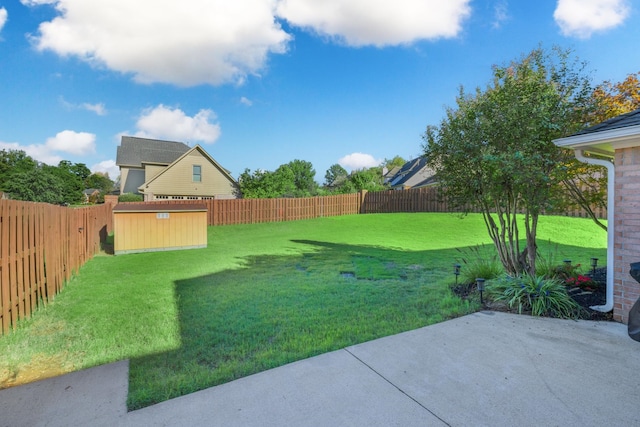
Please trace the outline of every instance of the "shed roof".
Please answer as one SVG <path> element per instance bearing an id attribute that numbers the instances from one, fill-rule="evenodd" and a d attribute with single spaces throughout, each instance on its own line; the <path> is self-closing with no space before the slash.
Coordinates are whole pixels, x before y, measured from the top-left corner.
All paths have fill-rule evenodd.
<path id="1" fill-rule="evenodd" d="M 117 147 L 116 165 L 121 166 L 125 166 L 142 167 L 142 163 L 155 163 L 167 165 L 173 162 L 186 152 L 190 150 L 189 146 L 181 142 L 167 141 L 127 136 L 122 136 L 121 141 L 121 145 Z"/>
<path id="2" fill-rule="evenodd" d="M 207 211 L 207 206 L 203 203 L 184 203 L 186 204 L 178 203 L 118 203 L 113 209 L 114 212 L 192 212 Z"/>

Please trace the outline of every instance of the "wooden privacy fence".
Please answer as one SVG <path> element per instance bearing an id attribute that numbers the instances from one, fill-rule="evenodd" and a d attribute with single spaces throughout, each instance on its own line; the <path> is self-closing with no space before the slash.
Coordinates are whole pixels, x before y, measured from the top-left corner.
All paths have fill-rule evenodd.
<path id="1" fill-rule="evenodd" d="M 360 208 L 360 213 L 386 213 L 409 212 L 459 212 L 463 209 L 453 209 L 441 196 L 439 187 L 435 187 L 405 190 L 401 191 L 393 190 L 369 193 L 365 193 L 362 206 Z M 559 213 L 548 213 L 572 217 L 588 217 L 587 213 L 581 208 L 575 208 Z M 593 211 L 599 219 L 607 219 L 607 210 L 602 208 L 597 208 Z"/>
<path id="2" fill-rule="evenodd" d="M 332 216 L 359 214 L 410 212 L 457 212 L 462 210 L 452 208 L 441 196 L 438 186 L 399 191 L 395 190 L 376 192 L 360 191 L 360 193 L 316 197 L 298 198 L 257 199 L 167 200 L 144 202 L 148 204 L 183 204 L 204 203 L 208 207 L 208 226 L 287 221 Z M 576 217 L 588 217 L 581 208 L 561 213 L 561 215 Z M 598 209 L 595 214 L 600 218 L 606 218 L 606 209 Z"/>
<path id="3" fill-rule="evenodd" d="M 75 209 L 40 203 L 0 200 L 0 330 L 5 335 L 19 320 L 29 317 L 38 305 L 45 304 L 59 292 L 74 273 L 97 252 L 111 230 L 112 218 L 111 205 L 101 205 Z"/>
<path id="4" fill-rule="evenodd" d="M 255 199 L 172 200 L 145 202 L 145 204 L 182 204 L 205 203 L 208 209 L 207 218 L 209 226 L 241 224 L 288 221 L 324 217 L 356 214 L 360 213 L 364 193 L 349 194 L 317 197 L 297 198 Z"/>

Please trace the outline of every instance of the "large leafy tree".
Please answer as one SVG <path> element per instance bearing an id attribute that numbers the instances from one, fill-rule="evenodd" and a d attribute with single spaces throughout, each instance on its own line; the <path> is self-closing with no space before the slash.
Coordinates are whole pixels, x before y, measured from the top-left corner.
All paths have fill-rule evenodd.
<path id="1" fill-rule="evenodd" d="M 0 150 L 0 189 L 9 193 L 12 198 L 19 200 L 42 202 L 57 204 L 69 204 L 76 203 L 82 200 L 82 191 L 84 187 L 84 176 L 91 171 L 83 164 L 74 164 L 68 161 L 61 161 L 57 167 L 44 164 L 40 164 L 21 150 Z"/>
<path id="2" fill-rule="evenodd" d="M 19 172 L 13 175 L 11 180 L 7 183 L 6 187 L 7 191 L 13 199 L 46 203 L 57 204 L 69 203 L 62 190 L 64 183 L 60 177 L 53 173 L 47 168 L 38 167 L 28 172 Z"/>
<path id="3" fill-rule="evenodd" d="M 525 273 L 534 275 L 537 251 L 536 238 L 539 215 L 553 202 L 553 189 L 564 177 L 567 168 L 561 168 L 563 152 L 553 144 L 552 140 L 578 129 L 589 103 L 591 90 L 588 77 L 584 73 L 585 66 L 573 59 L 570 52 L 557 49 L 547 52 L 540 48 L 505 66 L 494 66 L 493 80 L 486 89 L 467 93 L 461 87 L 456 108 L 447 108 L 445 117 L 438 126 L 429 126 L 424 136 L 424 148 L 428 163 L 436 172 L 449 202 L 467 212 L 477 209 L 482 213 L 486 227 L 504 267 L 509 274 L 518 275 Z M 520 244 L 524 236 L 526 244 Z"/>
<path id="4" fill-rule="evenodd" d="M 293 190 L 291 195 L 298 197 L 308 197 L 317 194 L 318 185 L 314 179 L 316 173 L 311 162 L 296 159 L 286 164 L 280 166 L 275 172 L 276 174 L 280 174 L 284 177 L 288 177 L 293 176 Z"/>
<path id="5" fill-rule="evenodd" d="M 243 198 L 266 198 L 289 197 L 304 197 L 317 195 L 318 185 L 314 180 L 315 172 L 311 163 L 306 161 L 298 160 L 294 160 L 286 164 L 280 166 L 274 171 L 257 170 L 252 173 L 250 169 L 246 169 L 240 176 L 238 180 Z"/>
<path id="6" fill-rule="evenodd" d="M 614 83 L 606 81 L 596 87 L 593 93 L 593 99 L 596 105 L 596 109 L 590 114 L 588 119 L 591 124 L 596 124 L 625 113 L 640 109 L 640 72 L 630 74 L 621 82 Z"/>
<path id="7" fill-rule="evenodd" d="M 0 190 L 7 191 L 7 185 L 10 181 L 12 176 L 17 173 L 27 173 L 37 168 L 37 162 L 23 151 L 21 150 L 4 150 L 4 149 L 0 151 Z"/>
<path id="8" fill-rule="evenodd" d="M 347 178 L 348 174 L 345 168 L 340 165 L 336 163 L 330 166 L 327 170 L 325 174 L 325 186 L 329 187 L 332 186 L 336 186 L 342 182 Z"/>
<path id="9" fill-rule="evenodd" d="M 114 182 L 112 181 L 107 173 L 96 172 L 88 176 L 85 180 L 85 188 L 94 188 L 99 190 L 103 193 L 108 193 L 114 189 Z"/>

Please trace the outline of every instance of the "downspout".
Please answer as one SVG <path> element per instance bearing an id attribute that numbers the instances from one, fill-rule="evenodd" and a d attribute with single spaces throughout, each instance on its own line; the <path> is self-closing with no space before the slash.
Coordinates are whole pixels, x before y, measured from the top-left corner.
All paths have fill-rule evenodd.
<path id="1" fill-rule="evenodd" d="M 578 149 L 574 151 L 576 159 L 585 163 L 603 166 L 607 169 L 608 178 L 607 197 L 607 270 L 606 297 L 604 305 L 592 306 L 590 308 L 597 311 L 604 312 L 610 312 L 613 308 L 614 267 L 614 227 L 615 223 L 614 218 L 614 206 L 615 170 L 614 163 L 610 161 L 591 157 L 585 157 L 583 150 Z"/>

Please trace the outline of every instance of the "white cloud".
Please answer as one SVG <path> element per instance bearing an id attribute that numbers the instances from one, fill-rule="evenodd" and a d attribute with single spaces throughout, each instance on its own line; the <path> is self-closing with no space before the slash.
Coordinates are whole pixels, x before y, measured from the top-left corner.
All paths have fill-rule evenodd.
<path id="1" fill-rule="evenodd" d="M 145 110 L 142 115 L 138 120 L 136 125 L 138 129 L 136 136 L 150 138 L 163 138 L 181 141 L 194 141 L 208 143 L 213 143 L 218 139 L 221 134 L 221 129 L 219 124 L 214 122 L 217 117 L 213 111 L 206 109 L 200 110 L 195 116 L 191 117 L 187 116 L 183 111 L 177 108 L 173 109 L 162 105 L 162 104 L 154 108 Z"/>
<path id="2" fill-rule="evenodd" d="M 345 156 L 339 159 L 338 163 L 345 168 L 352 170 L 356 170 L 378 166 L 383 161 L 379 159 L 377 160 L 371 155 L 357 152 Z"/>
<path id="3" fill-rule="evenodd" d="M 89 169 L 94 173 L 99 172 L 104 173 L 108 173 L 110 179 L 115 180 L 115 178 L 119 176 L 120 172 L 119 168 L 114 160 L 106 160 L 93 165 Z"/>
<path id="4" fill-rule="evenodd" d="M 506 0 L 498 2 L 494 7 L 494 20 L 492 26 L 495 29 L 500 29 L 503 23 L 507 21 L 510 17 L 508 13 L 508 5 Z"/>
<path id="5" fill-rule="evenodd" d="M 10 143 L 0 141 L 0 149 L 9 150 L 22 150 L 29 156 L 38 161 L 50 165 L 57 165 L 63 158 L 56 154 L 51 152 L 51 150 L 44 145 L 39 144 L 23 145 L 14 142 Z"/>
<path id="6" fill-rule="evenodd" d="M 296 26 L 311 29 L 322 35 L 337 39 L 351 46 L 362 46 L 369 45 L 382 46 L 412 43 L 417 40 L 428 39 L 448 38 L 457 36 L 462 28 L 462 22 L 471 14 L 470 0 L 347 0 L 281 0 L 277 8 L 278 15 Z"/>
<path id="7" fill-rule="evenodd" d="M 11 150 L 21 150 L 34 159 L 40 162 L 50 165 L 56 165 L 63 159 L 69 158 L 60 154 L 62 153 L 81 156 L 95 152 L 95 143 L 96 135 L 89 133 L 66 130 L 58 133 L 53 137 L 48 138 L 44 144 L 33 144 L 25 145 L 15 142 L 4 142 L 0 141 L 0 149 Z"/>
<path id="8" fill-rule="evenodd" d="M 88 103 L 83 103 L 82 106 L 85 110 L 93 112 L 100 116 L 103 116 L 107 114 L 107 111 L 103 103 L 92 104 Z"/>
<path id="9" fill-rule="evenodd" d="M 621 24 L 628 17 L 630 9 L 627 0 L 559 0 L 554 14 L 554 18 L 559 26 L 563 35 L 587 39 L 595 32 L 604 31 L 615 27 Z"/>
<path id="10" fill-rule="evenodd" d="M 107 114 L 107 111 L 105 107 L 104 103 L 100 103 L 92 104 L 90 103 L 74 104 L 65 100 L 62 96 L 59 99 L 62 105 L 69 109 L 83 109 L 94 113 L 100 116 L 103 116 Z"/>
<path id="11" fill-rule="evenodd" d="M 253 102 L 249 99 L 243 96 L 240 99 L 240 103 L 244 105 L 249 107 L 253 105 Z"/>
<path id="12" fill-rule="evenodd" d="M 1 8 L 0 9 L 0 31 L 1 31 L 7 21 L 8 17 L 8 15 L 7 10 L 3 7 Z"/>
<path id="13" fill-rule="evenodd" d="M 26 5 L 52 3 L 59 15 L 50 21 L 41 23 L 37 34 L 31 37 L 38 50 L 51 50 L 62 56 L 73 55 L 93 64 L 124 73 L 131 73 L 136 81 L 144 83 L 162 82 L 184 86 L 233 82 L 242 82 L 248 74 L 258 73 L 265 65 L 268 54 L 285 52 L 290 36 L 280 26 L 273 15 L 277 0 L 192 0 L 174 1 L 138 0 L 23 0 Z"/>
<path id="14" fill-rule="evenodd" d="M 64 131 L 57 133 L 55 137 L 48 138 L 44 147 L 52 151 L 59 151 L 75 155 L 83 155 L 95 152 L 95 141 L 96 137 L 94 134 L 83 132 L 77 132 L 69 130 L 64 130 Z"/>

